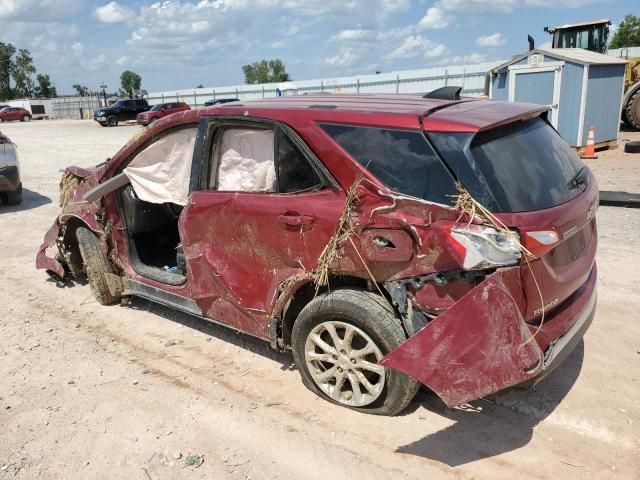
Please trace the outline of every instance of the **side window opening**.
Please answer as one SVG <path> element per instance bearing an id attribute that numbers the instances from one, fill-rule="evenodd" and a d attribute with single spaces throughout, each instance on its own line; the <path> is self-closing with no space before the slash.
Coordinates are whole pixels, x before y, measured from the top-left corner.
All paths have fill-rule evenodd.
<path id="1" fill-rule="evenodd" d="M 266 192 L 276 192 L 276 175 L 274 159 L 274 130 L 242 127 L 228 127 L 217 132 L 213 150 L 212 162 L 208 187 L 219 191 Z"/>
<path id="2" fill-rule="evenodd" d="M 130 181 L 136 194 L 140 199 L 150 203 L 171 203 L 179 205 L 186 205 L 188 196 L 191 166 L 197 132 L 197 128 L 191 127 L 177 130 L 171 132 L 152 143 L 134 157 L 123 171 Z"/>
<path id="3" fill-rule="evenodd" d="M 457 193 L 453 177 L 433 150 L 422 132 L 414 131 L 332 124 L 320 124 L 321 128 L 356 161 L 390 189 L 401 194 L 412 196 L 417 198 L 448 205 L 453 204 L 453 198 Z"/>
<path id="4" fill-rule="evenodd" d="M 282 129 L 278 129 L 277 138 L 277 144 L 278 184 L 280 193 L 293 193 L 322 188 L 322 180 L 304 155 L 286 134 Z"/>

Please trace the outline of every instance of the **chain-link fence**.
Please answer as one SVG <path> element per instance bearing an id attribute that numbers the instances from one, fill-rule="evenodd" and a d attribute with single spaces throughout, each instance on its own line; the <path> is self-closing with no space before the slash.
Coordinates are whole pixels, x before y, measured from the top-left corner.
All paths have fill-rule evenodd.
<path id="1" fill-rule="evenodd" d="M 52 99 L 52 109 L 51 118 L 92 119 L 94 110 L 99 108 L 103 105 L 101 96 L 91 94 L 87 96 L 63 96 Z"/>

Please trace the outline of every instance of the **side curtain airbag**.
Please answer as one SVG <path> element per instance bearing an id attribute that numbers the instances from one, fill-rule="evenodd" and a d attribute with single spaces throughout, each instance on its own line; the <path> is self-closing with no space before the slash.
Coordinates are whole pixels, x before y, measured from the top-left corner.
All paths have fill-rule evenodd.
<path id="1" fill-rule="evenodd" d="M 189 184 L 192 159 L 197 132 L 197 128 L 188 128 L 171 133 L 153 143 L 134 158 L 124 170 L 125 174 L 129 179 L 138 198 L 149 203 L 173 203 L 179 205 L 186 205 L 189 192 Z"/>

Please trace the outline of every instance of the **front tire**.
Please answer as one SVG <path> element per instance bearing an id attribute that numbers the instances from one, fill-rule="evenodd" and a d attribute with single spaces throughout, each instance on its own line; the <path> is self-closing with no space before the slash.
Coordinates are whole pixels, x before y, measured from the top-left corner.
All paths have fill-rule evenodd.
<path id="1" fill-rule="evenodd" d="M 402 411 L 412 400 L 420 386 L 419 382 L 404 374 L 378 365 L 378 361 L 406 340 L 406 336 L 392 308 L 384 298 L 367 291 L 346 289 L 339 289 L 315 298 L 300 313 L 292 330 L 292 342 L 293 356 L 305 386 L 315 393 L 333 403 L 365 413 L 392 416 Z"/>
<path id="2" fill-rule="evenodd" d="M 118 125 L 118 117 L 114 116 L 116 115 L 112 115 L 108 117 L 107 118 L 107 125 L 110 127 L 114 127 Z"/>
<path id="3" fill-rule="evenodd" d="M 97 236 L 86 227 L 78 227 L 76 231 L 76 237 L 78 241 L 79 250 L 83 261 L 85 270 L 91 290 L 98 302 L 104 305 L 113 304 L 119 300 L 119 296 L 111 294 L 109 289 L 105 274 L 112 274 L 113 270 L 109 261 L 102 249 L 100 241 Z"/>

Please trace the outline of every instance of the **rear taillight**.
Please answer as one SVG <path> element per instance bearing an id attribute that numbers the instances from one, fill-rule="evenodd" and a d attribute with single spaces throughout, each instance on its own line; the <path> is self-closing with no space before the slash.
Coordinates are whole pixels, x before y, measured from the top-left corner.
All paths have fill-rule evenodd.
<path id="1" fill-rule="evenodd" d="M 467 225 L 453 227 L 450 232 L 451 238 L 458 245 L 452 245 L 454 249 L 462 258 L 463 268 L 468 270 L 501 267 L 518 264 L 522 255 L 519 234 L 512 231 L 508 233 L 502 232 L 492 227 L 477 225 Z"/>
<path id="2" fill-rule="evenodd" d="M 524 231 L 522 235 L 522 245 L 535 257 L 541 257 L 556 246 L 560 240 L 559 234 L 554 229 L 544 229 L 546 230 Z"/>

